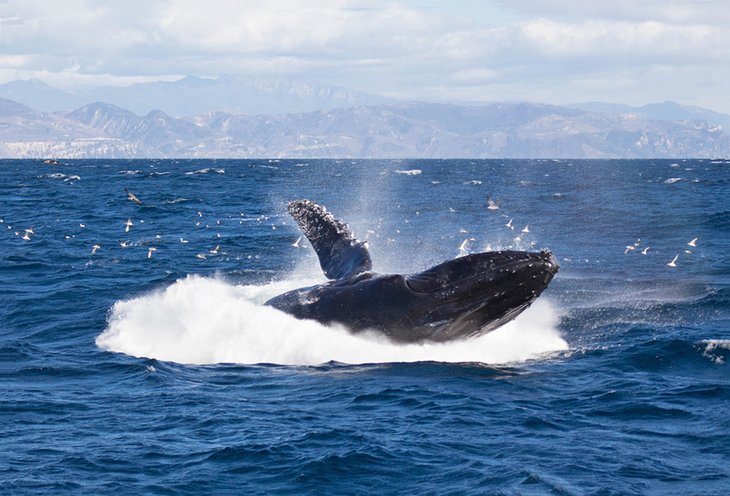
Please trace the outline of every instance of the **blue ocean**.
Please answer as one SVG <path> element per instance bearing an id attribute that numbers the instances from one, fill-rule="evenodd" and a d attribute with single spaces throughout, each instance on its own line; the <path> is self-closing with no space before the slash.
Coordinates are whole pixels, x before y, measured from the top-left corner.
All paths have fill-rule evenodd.
<path id="1" fill-rule="evenodd" d="M 730 163 L 722 160 L 306 160 L 76 160 L 50 164 L 29 160 L 1 160 L 0 165 L 0 494 L 115 495 L 287 494 L 722 495 L 730 493 Z M 288 200 L 313 199 L 348 223 L 355 235 L 368 243 L 376 272 L 411 273 L 466 253 L 501 249 L 552 250 L 561 269 L 541 297 L 515 320 L 484 336 L 452 343 L 396 345 L 374 334 L 352 335 L 344 328 L 297 320 L 262 303 L 287 290 L 324 281 L 315 253 L 285 210 Z M 129 201 L 125 187 L 142 202 Z"/>

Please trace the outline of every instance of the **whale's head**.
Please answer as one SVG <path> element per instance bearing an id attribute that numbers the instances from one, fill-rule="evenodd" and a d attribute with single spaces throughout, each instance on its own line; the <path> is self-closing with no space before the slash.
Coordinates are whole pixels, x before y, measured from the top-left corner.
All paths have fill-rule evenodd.
<path id="1" fill-rule="evenodd" d="M 428 339 L 442 341 L 484 333 L 494 329 L 510 320 L 523 311 L 542 293 L 559 269 L 559 264 L 550 252 L 495 251 L 473 254 L 445 262 L 422 272 L 406 276 L 405 282 L 409 290 L 419 295 L 429 310 L 420 314 L 418 324 L 421 332 L 428 334 Z"/>

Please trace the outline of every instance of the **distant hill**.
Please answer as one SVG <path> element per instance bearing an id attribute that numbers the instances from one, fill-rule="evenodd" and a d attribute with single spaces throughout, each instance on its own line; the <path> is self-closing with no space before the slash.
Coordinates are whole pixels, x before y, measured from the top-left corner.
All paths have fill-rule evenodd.
<path id="1" fill-rule="evenodd" d="M 650 119 L 634 113 L 619 114 L 590 112 L 573 108 L 531 103 L 499 103 L 475 106 L 417 103 L 363 106 L 292 114 L 249 115 L 226 112 L 209 112 L 190 117 L 173 117 L 158 109 L 142 115 L 108 103 L 93 103 L 69 112 L 52 113 L 37 111 L 16 102 L 0 99 L 0 156 L 11 158 L 122 158 L 145 157 L 193 158 L 204 157 L 237 158 L 625 158 L 707 158 L 730 157 L 730 138 L 718 125 L 699 120 L 666 121 Z"/>
<path id="2" fill-rule="evenodd" d="M 223 111 L 250 115 L 265 114 L 295 113 L 365 105 L 385 104 L 393 101 L 382 96 L 372 95 L 343 87 L 333 86 L 293 79 L 244 76 L 223 76 L 216 79 L 202 78 L 189 76 L 173 82 L 161 82 L 139 83 L 121 87 L 110 86 L 71 91 L 60 90 L 38 80 L 14 81 L 0 85 L 0 98 L 10 99 L 42 111 L 51 112 L 74 109 L 93 102 L 102 101 L 127 109 L 138 114 L 145 114 L 153 110 L 160 110 L 172 116 L 195 115 L 212 111 Z"/>
<path id="3" fill-rule="evenodd" d="M 614 114 L 636 114 L 650 119 L 675 121 L 684 120 L 701 120 L 713 124 L 721 125 L 726 132 L 730 131 L 730 115 L 720 113 L 694 106 L 683 105 L 670 101 L 664 101 L 666 102 L 649 104 L 639 107 L 626 105 L 595 102 L 591 102 L 567 105 L 570 108 L 575 108 L 597 113 Z"/>

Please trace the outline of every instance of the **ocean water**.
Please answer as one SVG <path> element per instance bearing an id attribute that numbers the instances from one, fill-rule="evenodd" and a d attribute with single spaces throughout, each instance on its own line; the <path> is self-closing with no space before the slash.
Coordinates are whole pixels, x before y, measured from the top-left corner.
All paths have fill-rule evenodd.
<path id="1" fill-rule="evenodd" d="M 119 160 L 73 161 L 57 164 L 0 160 L 0 494 L 490 494 L 523 495 L 729 494 L 730 479 L 730 162 L 721 160 L 553 161 L 548 160 L 472 161 Z M 323 204 L 368 242 L 377 272 L 414 272 L 463 253 L 495 249 L 551 249 L 562 268 L 542 297 L 516 320 L 478 339 L 444 344 L 394 345 L 375 335 L 351 336 L 345 329 L 300 321 L 260 304 L 285 290 L 324 280 L 314 254 L 286 212 L 286 202 L 305 197 Z M 143 205 L 128 200 L 124 187 L 137 194 Z M 490 197 L 500 208 L 487 209 Z"/>

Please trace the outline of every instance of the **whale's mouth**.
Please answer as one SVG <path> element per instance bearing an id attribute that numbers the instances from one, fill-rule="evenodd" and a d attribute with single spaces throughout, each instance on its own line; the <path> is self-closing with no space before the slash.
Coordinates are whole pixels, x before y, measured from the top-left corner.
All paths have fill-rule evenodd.
<path id="1" fill-rule="evenodd" d="M 429 300 L 429 308 L 421 323 L 428 340 L 439 341 L 470 337 L 490 332 L 511 320 L 528 308 L 546 288 L 559 268 L 558 262 L 550 252 L 523 252 L 507 251 L 475 254 L 444 263 L 426 271 L 406 277 L 406 284 L 411 291 L 421 294 Z"/>
<path id="2" fill-rule="evenodd" d="M 454 297 L 506 280 L 511 280 L 516 284 L 527 284 L 536 288 L 542 285 L 546 286 L 559 269 L 559 263 L 550 251 L 532 252 L 501 251 L 499 252 L 487 252 L 469 255 L 437 265 L 425 271 L 405 276 L 405 282 L 410 290 L 419 293 L 449 292 Z"/>

